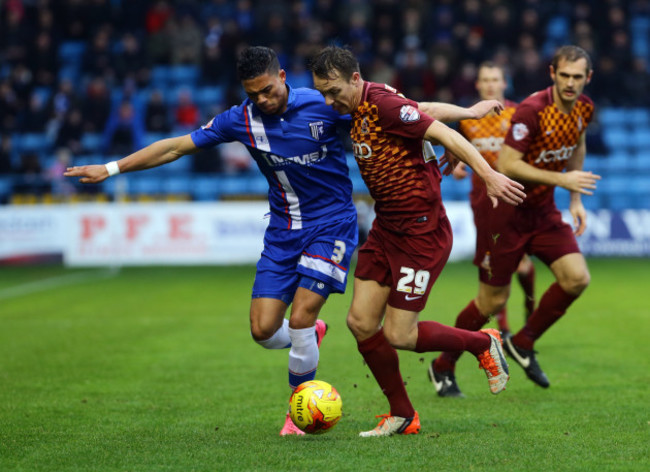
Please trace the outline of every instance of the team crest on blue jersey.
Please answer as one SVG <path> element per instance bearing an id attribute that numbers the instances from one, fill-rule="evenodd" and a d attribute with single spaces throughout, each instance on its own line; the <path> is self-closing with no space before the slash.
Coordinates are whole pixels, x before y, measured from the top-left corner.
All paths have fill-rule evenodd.
<path id="1" fill-rule="evenodd" d="M 262 146 L 268 143 L 268 139 L 263 135 L 256 135 L 255 138 L 258 148 L 260 146 Z"/>
<path id="2" fill-rule="evenodd" d="M 314 139 L 319 140 L 320 138 L 324 133 L 324 126 L 322 121 L 317 121 L 319 122 L 315 122 L 309 123 L 311 134 Z"/>

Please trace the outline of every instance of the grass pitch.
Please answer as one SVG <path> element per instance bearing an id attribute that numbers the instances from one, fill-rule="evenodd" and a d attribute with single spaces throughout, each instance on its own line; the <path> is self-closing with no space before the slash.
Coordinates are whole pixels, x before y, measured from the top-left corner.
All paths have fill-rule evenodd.
<path id="1" fill-rule="evenodd" d="M 318 470 L 381 471 L 404 470 L 471 471 L 494 470 L 539 471 L 650 470 L 650 303 L 646 295 L 650 284 L 649 260 L 591 259 L 592 284 L 564 318 L 537 343 L 539 361 L 553 384 L 547 391 L 535 386 L 513 362 L 508 390 L 497 396 L 490 395 L 484 374 L 469 355 L 461 358 L 456 375 L 467 399 L 439 399 L 425 375 L 431 356 L 405 352 L 400 355 L 403 377 L 423 423 L 420 436 L 362 439 L 357 432 L 376 426 L 374 415 L 387 412 L 387 404 L 362 360 L 344 322 L 352 292 L 331 297 L 321 315 L 331 328 L 323 343 L 318 378 L 332 383 L 343 396 L 344 417 L 332 431 L 320 436 L 278 437 L 287 405 L 287 351 L 266 351 L 251 340 L 248 325 L 248 310 L 254 267 L 131 268 L 114 271 L 102 269 L 65 269 L 54 266 L 0 269 L 0 471 L 287 471 Z M 434 288 L 422 318 L 453 324 L 456 315 L 477 292 L 476 269 L 468 263 L 449 264 Z M 509 308 L 512 329 L 522 326 L 522 293 L 514 283 Z M 552 280 L 549 271 L 538 262 L 537 293 L 539 297 Z"/>

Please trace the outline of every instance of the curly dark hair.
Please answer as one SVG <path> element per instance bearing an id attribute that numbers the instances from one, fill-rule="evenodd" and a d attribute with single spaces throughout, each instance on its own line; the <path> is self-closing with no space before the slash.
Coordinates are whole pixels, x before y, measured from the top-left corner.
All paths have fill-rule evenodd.
<path id="1" fill-rule="evenodd" d="M 330 46 L 325 48 L 315 55 L 310 61 L 309 68 L 315 76 L 324 79 L 333 79 L 332 72 L 337 71 L 344 80 L 350 80 L 354 72 L 360 72 L 359 64 L 353 53 L 348 49 L 334 46 Z"/>
<path id="2" fill-rule="evenodd" d="M 237 65 L 237 72 L 240 80 L 247 80 L 255 78 L 266 73 L 273 74 L 277 74 L 280 69 L 279 61 L 275 52 L 270 48 L 258 46 L 248 47 L 242 51 L 238 58 Z"/>

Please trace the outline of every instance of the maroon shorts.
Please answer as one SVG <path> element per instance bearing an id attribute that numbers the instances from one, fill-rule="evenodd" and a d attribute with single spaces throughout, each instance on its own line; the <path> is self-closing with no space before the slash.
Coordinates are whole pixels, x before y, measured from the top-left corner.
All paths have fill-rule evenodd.
<path id="1" fill-rule="evenodd" d="M 415 312 L 423 311 L 431 289 L 448 259 L 452 245 L 452 233 L 449 221 L 443 211 L 435 228 L 424 232 L 418 230 L 419 222 L 405 220 L 403 224 L 408 225 L 409 232 L 393 231 L 380 224 L 376 219 L 369 233 L 368 238 L 359 251 L 355 277 L 362 279 L 369 279 L 392 288 L 387 303 L 393 307 Z"/>
<path id="2" fill-rule="evenodd" d="M 547 265 L 567 254 L 580 252 L 572 227 L 563 221 L 561 213 L 555 206 L 541 207 L 516 207 L 500 202 L 497 208 L 493 209 L 487 198 L 487 203 L 483 202 L 475 207 L 475 220 L 477 227 L 477 249 L 474 262 L 479 268 L 479 281 L 492 286 L 501 286 L 508 285 L 524 254 L 531 254 L 536 256 Z"/>

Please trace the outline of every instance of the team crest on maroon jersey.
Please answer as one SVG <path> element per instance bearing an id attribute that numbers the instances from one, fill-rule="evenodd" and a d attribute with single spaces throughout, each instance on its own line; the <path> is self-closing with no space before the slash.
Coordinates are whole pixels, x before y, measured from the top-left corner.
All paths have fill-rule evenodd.
<path id="1" fill-rule="evenodd" d="M 324 128 L 322 120 L 317 122 L 315 122 L 309 123 L 311 134 L 314 139 L 319 140 L 321 136 L 322 136 L 324 132 Z"/>
<path id="2" fill-rule="evenodd" d="M 523 123 L 517 123 L 512 126 L 513 136 L 514 140 L 519 141 L 520 141 L 526 137 L 529 133 L 528 127 Z"/>
<path id="3" fill-rule="evenodd" d="M 400 118 L 403 122 L 408 123 L 415 122 L 420 119 L 420 114 L 417 108 L 410 105 L 403 105 L 400 111 Z"/>
<path id="4" fill-rule="evenodd" d="M 368 118 L 366 117 L 364 117 L 361 123 L 361 133 L 364 134 L 368 134 L 369 132 L 369 127 Z"/>

